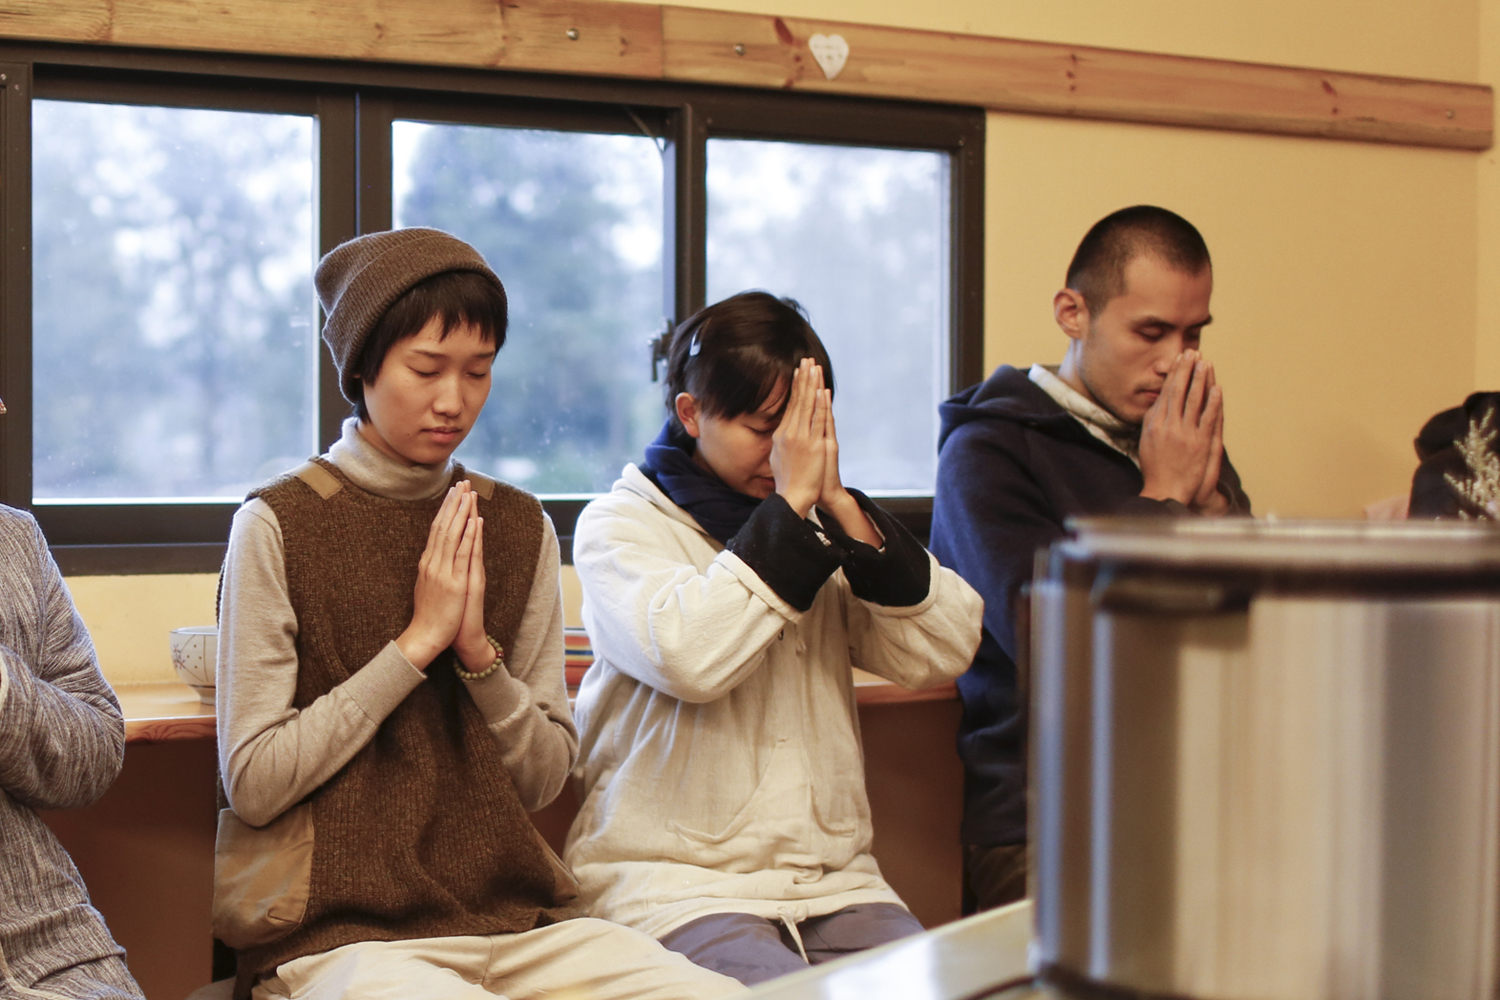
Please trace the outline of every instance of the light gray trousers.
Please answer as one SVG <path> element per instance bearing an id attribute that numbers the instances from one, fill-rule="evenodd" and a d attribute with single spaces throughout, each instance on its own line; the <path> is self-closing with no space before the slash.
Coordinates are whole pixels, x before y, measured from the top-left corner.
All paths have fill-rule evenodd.
<path id="1" fill-rule="evenodd" d="M 905 907 L 890 903 L 869 903 L 850 906 L 828 915 L 785 924 L 743 913 L 710 914 L 678 927 L 661 939 L 664 946 L 684 955 L 700 966 L 733 977 L 748 986 L 924 931 L 922 925 Z"/>

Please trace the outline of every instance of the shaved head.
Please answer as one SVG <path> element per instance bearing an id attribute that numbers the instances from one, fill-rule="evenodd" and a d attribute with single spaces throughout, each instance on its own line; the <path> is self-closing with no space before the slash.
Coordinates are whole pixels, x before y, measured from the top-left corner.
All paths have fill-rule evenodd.
<path id="1" fill-rule="evenodd" d="M 1171 211 L 1154 206 L 1140 205 L 1117 211 L 1096 223 L 1083 238 L 1067 271 L 1066 286 L 1082 295 L 1091 314 L 1099 315 L 1111 299 L 1125 291 L 1125 268 L 1136 257 L 1148 255 L 1185 274 L 1194 275 L 1211 266 L 1209 251 L 1200 233 L 1191 223 Z"/>

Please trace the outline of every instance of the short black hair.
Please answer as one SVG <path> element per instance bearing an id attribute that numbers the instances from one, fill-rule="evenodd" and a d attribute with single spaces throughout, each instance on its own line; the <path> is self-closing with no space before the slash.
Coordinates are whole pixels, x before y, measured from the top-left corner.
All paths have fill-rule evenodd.
<path id="1" fill-rule="evenodd" d="M 715 417 L 730 418 L 759 410 L 783 382 L 789 379 L 803 358 L 810 357 L 823 369 L 824 385 L 832 391 L 835 379 L 827 351 L 810 324 L 801 305 L 791 298 L 779 298 L 765 291 L 745 291 L 702 309 L 675 328 L 668 351 L 665 401 L 673 426 L 681 431 L 674 400 L 682 391 L 691 394 L 703 411 Z"/>
<path id="2" fill-rule="evenodd" d="M 476 327 L 484 342 L 493 343 L 497 351 L 504 345 L 508 324 L 508 302 L 505 292 L 486 276 L 473 271 L 455 270 L 436 274 L 415 284 L 393 303 L 372 328 L 354 364 L 356 399 L 354 405 L 356 415 L 362 422 L 370 419 L 364 396 L 364 386 L 374 384 L 389 350 L 397 343 L 420 332 L 432 319 L 440 317 L 442 322 L 441 340 L 462 324 Z"/>
<path id="3" fill-rule="evenodd" d="M 1091 314 L 1098 315 L 1112 299 L 1124 291 L 1124 272 L 1129 262 L 1141 255 L 1155 256 L 1176 270 L 1195 275 L 1211 265 L 1209 251 L 1199 231 L 1184 218 L 1166 209 L 1150 205 L 1138 205 L 1117 211 L 1096 222 L 1080 243 L 1067 271 L 1066 286 L 1082 295 Z"/>

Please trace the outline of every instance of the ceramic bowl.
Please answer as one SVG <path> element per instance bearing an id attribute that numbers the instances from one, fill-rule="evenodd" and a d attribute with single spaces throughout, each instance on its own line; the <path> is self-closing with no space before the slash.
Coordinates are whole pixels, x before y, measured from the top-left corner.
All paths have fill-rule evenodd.
<path id="1" fill-rule="evenodd" d="M 170 634 L 170 645 L 173 664 L 179 679 L 197 692 L 202 704 L 214 705 L 218 628 L 210 626 L 174 628 Z"/>

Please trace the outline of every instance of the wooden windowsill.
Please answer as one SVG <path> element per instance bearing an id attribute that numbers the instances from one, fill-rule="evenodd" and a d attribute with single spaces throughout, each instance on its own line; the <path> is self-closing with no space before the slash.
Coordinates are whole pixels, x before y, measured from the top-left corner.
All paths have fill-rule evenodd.
<path id="1" fill-rule="evenodd" d="M 212 739 L 216 733 L 215 706 L 201 703 L 195 690 L 179 682 L 162 682 L 119 686 L 115 688 L 125 719 L 127 743 L 149 743 L 175 740 Z"/>
<path id="2" fill-rule="evenodd" d="M 862 705 L 911 703 L 917 702 L 954 700 L 958 698 L 956 685 L 952 682 L 920 690 L 908 690 L 875 675 L 855 668 L 854 677 L 857 704 Z"/>
<path id="3" fill-rule="evenodd" d="M 197 692 L 180 682 L 120 685 L 115 688 L 125 719 L 127 743 L 151 743 L 177 740 L 212 739 L 216 736 L 216 720 L 214 706 L 200 703 Z M 894 704 L 951 700 L 957 697 L 955 684 L 949 683 L 918 691 L 909 691 L 871 674 L 855 670 L 856 701 L 861 705 Z M 570 684 L 570 690 L 576 692 L 576 684 Z"/>

